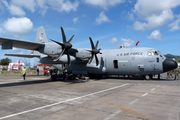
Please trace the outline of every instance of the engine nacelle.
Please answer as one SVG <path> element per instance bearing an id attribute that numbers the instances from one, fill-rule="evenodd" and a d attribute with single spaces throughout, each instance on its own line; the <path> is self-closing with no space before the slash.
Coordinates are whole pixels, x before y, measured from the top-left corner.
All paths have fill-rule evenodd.
<path id="1" fill-rule="evenodd" d="M 53 61 L 53 58 L 51 57 L 44 57 L 40 59 L 40 63 L 45 64 L 68 64 L 68 60 L 66 55 L 64 55 L 57 61 Z M 70 55 L 71 62 L 75 61 L 77 59 L 75 57 L 71 56 Z"/>
<path id="2" fill-rule="evenodd" d="M 78 50 L 77 54 L 76 52 L 74 56 L 77 58 L 84 59 L 90 58 L 92 54 L 90 54 L 92 53 L 84 49 L 78 49 Z"/>

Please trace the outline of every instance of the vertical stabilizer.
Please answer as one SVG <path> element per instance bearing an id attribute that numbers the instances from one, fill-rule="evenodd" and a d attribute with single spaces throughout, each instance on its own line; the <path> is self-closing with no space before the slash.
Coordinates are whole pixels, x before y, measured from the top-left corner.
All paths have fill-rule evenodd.
<path id="1" fill-rule="evenodd" d="M 36 42 L 40 42 L 43 43 L 48 42 L 44 28 L 44 26 L 43 28 L 42 26 L 38 28 L 36 38 Z"/>

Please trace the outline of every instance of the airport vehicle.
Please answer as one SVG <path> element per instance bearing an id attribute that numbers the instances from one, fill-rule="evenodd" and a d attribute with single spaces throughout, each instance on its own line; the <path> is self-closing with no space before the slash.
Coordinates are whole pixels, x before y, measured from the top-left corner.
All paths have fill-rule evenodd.
<path id="1" fill-rule="evenodd" d="M 147 79 L 151 79 L 153 75 L 159 74 L 173 69 L 177 68 L 177 63 L 173 60 L 167 59 L 159 50 L 151 48 L 143 48 L 139 47 L 133 48 L 126 48 L 106 50 L 102 50 L 98 48 L 99 41 L 98 40 L 95 46 L 92 40 L 89 36 L 91 47 L 91 49 L 85 49 L 73 48 L 71 42 L 74 36 L 74 34 L 67 42 L 63 28 L 61 27 L 63 42 L 59 42 L 51 39 L 50 40 L 54 42 L 48 42 L 45 32 L 43 27 L 40 27 L 37 32 L 36 42 L 20 40 L 13 39 L 7 38 L 0 38 L 0 45 L 2 45 L 2 50 L 7 49 L 12 49 L 12 47 L 34 50 L 34 55 L 10 54 L 6 54 L 7 56 L 30 57 L 36 57 L 40 58 L 40 62 L 44 64 L 51 64 L 58 69 L 62 69 L 62 64 L 65 64 L 66 69 L 74 74 L 95 75 L 132 75 L 143 76 Z"/>

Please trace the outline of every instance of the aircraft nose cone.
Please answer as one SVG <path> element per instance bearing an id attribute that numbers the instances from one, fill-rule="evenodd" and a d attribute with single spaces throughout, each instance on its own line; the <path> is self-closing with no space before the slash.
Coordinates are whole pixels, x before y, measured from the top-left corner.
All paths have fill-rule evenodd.
<path id="1" fill-rule="evenodd" d="M 176 61 L 169 59 L 165 59 L 163 63 L 163 71 L 166 72 L 177 68 L 177 66 L 178 66 Z"/>

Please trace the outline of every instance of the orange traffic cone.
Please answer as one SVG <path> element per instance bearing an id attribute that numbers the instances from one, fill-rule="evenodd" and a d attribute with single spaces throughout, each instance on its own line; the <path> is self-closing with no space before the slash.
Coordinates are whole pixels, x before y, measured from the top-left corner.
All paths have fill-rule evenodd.
<path id="1" fill-rule="evenodd" d="M 32 71 L 31 74 L 32 76 Z"/>

